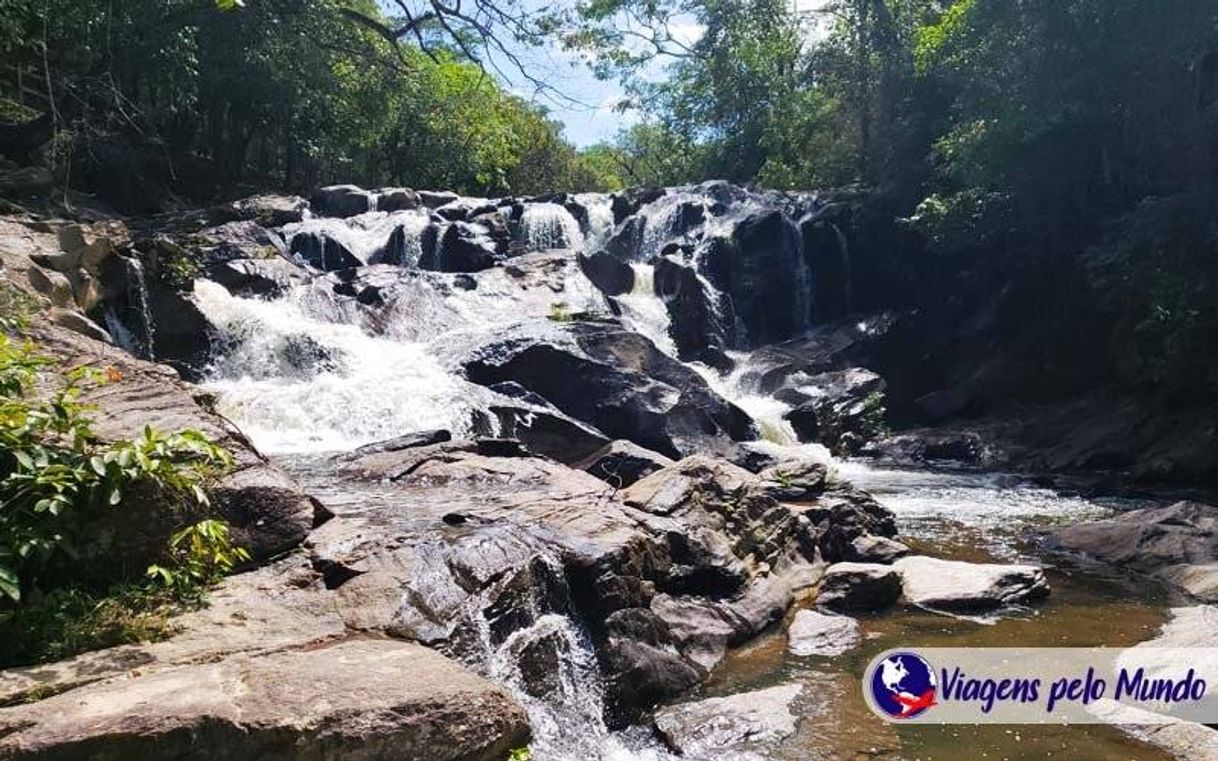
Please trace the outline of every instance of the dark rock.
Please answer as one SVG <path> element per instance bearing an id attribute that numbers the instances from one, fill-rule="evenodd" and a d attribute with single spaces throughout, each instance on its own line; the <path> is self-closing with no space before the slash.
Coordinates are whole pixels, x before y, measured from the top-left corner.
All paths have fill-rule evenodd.
<path id="1" fill-rule="evenodd" d="M 1208 602 L 1218 601 L 1218 584 L 1214 584 L 1218 563 L 1218 508 L 1197 502 L 1183 501 L 1168 506 L 1130 511 L 1110 519 L 1053 530 L 1049 534 L 1050 546 L 1085 555 L 1090 558 L 1120 568 L 1158 577 L 1180 587 L 1193 596 Z"/>
<path id="2" fill-rule="evenodd" d="M 520 440 L 530 451 L 569 465 L 579 462 L 608 445 L 609 439 L 598 431 L 565 415 L 541 399 L 543 406 L 527 407 L 504 405 L 492 405 L 488 410 L 497 417 L 499 435 L 504 438 Z"/>
<path id="3" fill-rule="evenodd" d="M 288 224 L 300 222 L 309 203 L 299 196 L 287 196 L 272 194 L 261 194 L 233 202 L 225 211 L 224 215 L 239 220 L 251 220 L 265 227 L 281 227 Z"/>
<path id="4" fill-rule="evenodd" d="M 287 252 L 287 246 L 278 234 L 253 221 L 235 221 L 199 231 L 182 242 L 189 248 L 194 250 L 206 265 L 240 259 L 269 259 Z"/>
<path id="5" fill-rule="evenodd" d="M 824 493 L 809 507 L 799 506 L 801 513 L 808 521 L 809 539 L 819 550 L 824 559 L 831 562 L 847 559 L 854 552 L 853 542 L 860 537 L 871 535 L 888 538 L 896 536 L 896 524 L 894 514 L 866 493 L 849 487 L 839 486 Z"/>
<path id="6" fill-rule="evenodd" d="M 890 564 L 910 553 L 910 549 L 902 543 L 886 537 L 880 537 L 869 535 L 861 535 L 852 541 L 844 554 L 847 561 L 866 563 Z"/>
<path id="7" fill-rule="evenodd" d="M 223 286 L 235 295 L 247 296 L 251 295 L 275 297 L 281 295 L 295 286 L 308 281 L 309 277 L 308 273 L 296 264 L 282 257 L 277 256 L 266 259 L 237 259 L 214 264 L 206 270 L 207 277 Z"/>
<path id="8" fill-rule="evenodd" d="M 757 212 L 745 218 L 732 232 L 729 264 L 730 284 L 728 289 L 735 312 L 744 325 L 750 344 L 754 346 L 781 341 L 794 337 L 806 328 L 810 320 L 810 281 L 803 255 L 799 232 L 780 211 Z M 783 273 L 783 277 L 773 277 L 775 272 Z"/>
<path id="9" fill-rule="evenodd" d="M 811 461 L 796 461 L 781 463 L 762 470 L 758 475 L 766 482 L 764 487 L 767 493 L 781 501 L 804 501 L 813 499 L 823 493 L 826 487 L 827 469 L 823 464 Z"/>
<path id="10" fill-rule="evenodd" d="M 320 188 L 314 193 L 310 200 L 310 205 L 314 213 L 320 216 L 338 217 L 342 218 L 354 216 L 369 211 L 372 207 L 373 195 L 367 191 L 353 185 L 337 185 Z"/>
<path id="11" fill-rule="evenodd" d="M 413 190 L 408 188 L 379 189 L 376 198 L 376 208 L 380 211 L 391 212 L 415 209 L 421 204 L 417 193 Z"/>
<path id="12" fill-rule="evenodd" d="M 828 568 L 822 581 L 817 598 L 817 604 L 833 610 L 846 612 L 857 611 L 877 611 L 889 607 L 901 597 L 902 589 L 901 575 L 891 566 L 860 563 L 836 563 Z"/>
<path id="13" fill-rule="evenodd" d="M 743 411 L 714 394 L 699 375 L 663 353 L 642 336 L 611 326 L 583 323 L 564 324 L 561 333 L 522 327 L 516 334 L 477 349 L 462 362 L 470 380 L 487 386 L 511 380 L 545 398 L 562 412 L 591 425 L 611 437 L 625 439 L 670 457 L 722 444 L 721 439 L 741 440 L 755 438 L 752 421 Z"/>
<path id="14" fill-rule="evenodd" d="M 294 257 L 308 265 L 324 271 L 332 271 L 358 267 L 366 264 L 336 239 L 319 232 L 302 230 L 293 234 L 288 242 L 289 251 Z"/>
<path id="15" fill-rule="evenodd" d="M 29 166 L 8 170 L 0 171 L 0 197 L 16 198 L 41 197 L 48 195 L 54 187 L 54 179 L 50 171 L 40 166 Z"/>
<path id="16" fill-rule="evenodd" d="M 604 251 L 623 262 L 637 261 L 642 258 L 642 245 L 646 220 L 640 216 L 631 216 L 623 223 L 619 225 L 613 233 L 604 243 Z"/>
<path id="17" fill-rule="evenodd" d="M 709 349 L 724 346 L 725 340 L 723 327 L 719 322 L 711 302 L 712 296 L 704 286 L 695 269 L 679 263 L 667 257 L 659 257 L 654 262 L 654 280 L 656 295 L 663 299 L 670 317 L 669 332 L 678 350 L 680 357 L 688 361 Z"/>
<path id="18" fill-rule="evenodd" d="M 356 449 L 353 454 L 357 456 L 386 452 L 395 452 L 407 449 L 426 446 L 451 441 L 452 433 L 446 430 L 440 429 L 410 433 L 390 439 L 362 446 Z"/>
<path id="19" fill-rule="evenodd" d="M 803 253 L 811 274 L 813 288 L 812 305 L 814 319 L 818 322 L 825 322 L 845 316 L 852 311 L 854 298 L 849 246 L 846 237 L 834 222 L 822 212 L 805 219 L 801 224 L 801 235 L 803 243 Z"/>
<path id="20" fill-rule="evenodd" d="M 442 272 L 477 272 L 494 266 L 501 256 L 499 244 L 488 235 L 485 228 L 464 222 L 454 222 L 445 229 L 440 239 L 438 250 L 439 254 L 435 269 Z"/>
<path id="21" fill-rule="evenodd" d="M 618 440 L 610 443 L 583 460 L 571 466 L 585 471 L 617 488 L 627 487 L 656 471 L 673 464 L 672 460 L 662 455 L 643 448 L 628 441 Z"/>
<path id="22" fill-rule="evenodd" d="M 581 271 L 601 292 L 610 297 L 628 293 L 633 290 L 635 278 L 634 271 L 627 263 L 601 250 L 591 255 L 586 255 L 581 252 L 576 255 Z"/>
<path id="23" fill-rule="evenodd" d="M 417 192 L 418 199 L 424 207 L 433 210 L 457 200 L 460 197 L 455 193 L 444 191 L 430 191 L 422 190 Z"/>
<path id="24" fill-rule="evenodd" d="M 614 195 L 611 201 L 615 224 L 621 224 L 623 220 L 637 213 L 642 206 L 653 202 L 666 194 L 666 189 L 657 187 L 638 187 L 628 189 Z"/>
<path id="25" fill-rule="evenodd" d="M 820 441 L 835 450 L 843 450 L 842 441 L 847 434 L 852 434 L 861 442 L 868 441 L 878 433 L 883 414 L 883 393 L 887 385 L 879 375 L 861 368 L 850 368 L 845 370 L 830 372 L 801 378 L 801 388 L 813 388 L 809 399 L 784 416 L 792 425 L 803 441 Z"/>

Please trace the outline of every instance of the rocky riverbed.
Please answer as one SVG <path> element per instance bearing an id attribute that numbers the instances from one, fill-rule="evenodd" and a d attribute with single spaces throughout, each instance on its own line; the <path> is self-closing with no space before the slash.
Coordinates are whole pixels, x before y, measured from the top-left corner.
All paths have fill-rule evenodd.
<path id="1" fill-rule="evenodd" d="M 857 681 L 870 656 L 895 645 L 1127 645 L 1198 628 L 1198 603 L 1213 601 L 1214 509 L 1203 504 L 1097 499 L 1064 492 L 1063 482 L 984 472 L 1000 442 L 961 428 L 886 435 L 884 378 L 868 365 L 894 318 L 853 311 L 847 201 L 807 194 L 760 193 L 716 182 L 693 188 L 526 199 L 472 199 L 441 193 L 332 187 L 307 200 L 269 195 L 173 218 L 85 225 L 29 217 L 0 221 L 0 254 L 7 280 L 49 304 L 31 335 L 63 364 L 113 366 L 122 380 L 94 393 L 101 433 L 115 437 L 146 426 L 199 428 L 234 451 L 239 466 L 217 486 L 217 506 L 256 561 L 213 592 L 207 608 L 181 617 L 178 635 L 0 675 L 0 758 L 499 759 L 528 744 L 535 759 L 952 757 L 962 744 L 990 757 L 1196 758 L 1209 729 L 1132 736 L 1114 729 L 890 728 L 866 712 Z M 163 542 L 175 520 L 152 502 L 133 512 L 133 556 Z M 902 469 L 857 459 L 870 453 Z"/>

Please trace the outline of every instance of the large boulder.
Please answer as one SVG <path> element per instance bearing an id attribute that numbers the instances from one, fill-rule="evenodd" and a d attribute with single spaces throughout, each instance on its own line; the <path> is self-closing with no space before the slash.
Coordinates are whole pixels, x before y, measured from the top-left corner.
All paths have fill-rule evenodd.
<path id="1" fill-rule="evenodd" d="M 811 315 L 810 279 L 803 255 L 799 231 L 780 210 L 758 212 L 743 218 L 733 231 L 730 240 L 724 240 L 714 252 L 716 257 L 726 257 L 726 263 L 709 265 L 728 274 L 729 281 L 721 289 L 730 294 L 736 314 L 744 325 L 750 345 L 754 346 L 786 340 L 799 334 L 809 324 Z M 783 273 L 783 277 L 773 277 L 776 272 Z"/>
<path id="2" fill-rule="evenodd" d="M 655 718 L 655 725 L 667 744 L 683 756 L 698 758 L 756 758 L 757 754 L 772 750 L 772 745 L 795 733 L 798 717 L 791 706 L 804 690 L 798 683 L 678 705 L 659 710 Z"/>
<path id="3" fill-rule="evenodd" d="M 697 358 L 710 347 L 721 348 L 726 344 L 724 327 L 719 319 L 718 311 L 712 301 L 713 297 L 694 268 L 680 263 L 668 257 L 658 257 L 654 263 L 654 284 L 656 293 L 665 303 L 670 319 L 669 331 L 681 357 L 685 359 Z"/>
<path id="4" fill-rule="evenodd" d="M 634 269 L 627 263 L 603 250 L 589 255 L 580 252 L 576 255 L 582 273 L 604 294 L 611 297 L 628 293 L 633 290 L 635 283 Z"/>
<path id="5" fill-rule="evenodd" d="M 503 242 L 494 240 L 485 226 L 464 222 L 453 222 L 447 226 L 440 238 L 435 261 L 426 258 L 420 262 L 420 266 L 443 272 L 477 272 L 494 266 L 503 255 Z"/>
<path id="6" fill-rule="evenodd" d="M 835 611 L 876 611 L 889 607 L 900 598 L 902 591 L 901 575 L 889 565 L 843 562 L 828 566 L 817 595 L 817 604 Z"/>
<path id="7" fill-rule="evenodd" d="M 1218 508 L 1198 502 L 1182 501 L 1169 506 L 1129 511 L 1105 520 L 1053 530 L 1049 536 L 1052 545 L 1124 569 L 1159 577 L 1206 601 L 1218 601 Z"/>
<path id="8" fill-rule="evenodd" d="M 275 256 L 270 258 L 248 259 L 236 259 L 215 264 L 206 270 L 207 277 L 223 286 L 235 295 L 273 297 L 281 295 L 297 285 L 303 284 L 310 279 L 307 271 L 284 257 Z"/>
<path id="9" fill-rule="evenodd" d="M 613 438 L 625 439 L 674 459 L 694 451 L 722 449 L 727 442 L 756 438 L 754 426 L 748 415 L 713 392 L 698 374 L 659 351 L 650 340 L 611 324 L 568 323 L 558 329 L 521 326 L 495 342 L 479 346 L 461 361 L 468 379 L 487 386 L 510 380 L 537 394 L 568 415 L 589 424 Z"/>
<path id="10" fill-rule="evenodd" d="M 179 244 L 191 251 L 194 260 L 207 265 L 239 259 L 265 259 L 286 253 L 287 247 L 280 235 L 253 221 L 233 221 L 218 226 L 206 228 L 179 240 Z"/>
<path id="11" fill-rule="evenodd" d="M 415 644 L 381 640 L 350 640 L 321 647 L 256 656 L 236 656 L 214 661 L 125 674 L 26 705 L 0 709 L 0 758 L 16 761 L 107 761 L 120 758 L 233 759 L 358 761 L 373 758 L 499 761 L 512 749 L 526 744 L 530 733 L 524 711 L 508 693 L 440 655 Z"/>
<path id="12" fill-rule="evenodd" d="M 374 196 L 365 190 L 353 185 L 335 185 L 317 189 L 310 199 L 310 206 L 314 213 L 320 216 L 337 217 L 350 217 L 367 212 L 371 209 Z"/>
<path id="13" fill-rule="evenodd" d="M 785 389 L 779 393 L 780 398 L 794 402 L 796 406 L 785 415 L 802 441 L 819 441 L 834 449 L 840 449 L 846 437 L 854 437 L 858 442 L 868 440 L 878 433 L 882 423 L 885 382 L 878 374 L 862 368 L 849 368 L 844 370 L 809 376 L 798 377 L 799 389 Z"/>
<path id="14" fill-rule="evenodd" d="M 267 228 L 277 227 L 301 221 L 308 206 L 308 201 L 298 196 L 288 196 L 272 194 L 260 194 L 236 201 L 221 211 L 221 216 L 242 220 L 251 220 Z"/>
<path id="15" fill-rule="evenodd" d="M 897 560 L 892 567 L 901 577 L 903 596 L 906 602 L 929 610 L 957 613 L 983 612 L 1038 599 L 1048 595 L 1049 587 L 1042 570 L 1036 566 L 1018 565 L 983 564 L 944 560 L 922 556 L 912 556 Z"/>

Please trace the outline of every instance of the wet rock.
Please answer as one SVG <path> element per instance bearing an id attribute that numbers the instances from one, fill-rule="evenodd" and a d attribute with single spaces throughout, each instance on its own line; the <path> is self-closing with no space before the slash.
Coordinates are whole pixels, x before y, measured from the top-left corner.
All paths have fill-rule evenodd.
<path id="1" fill-rule="evenodd" d="M 616 194 L 612 197 L 611 206 L 613 212 L 615 224 L 620 224 L 625 219 L 637 213 L 641 207 L 662 197 L 667 193 L 666 189 L 657 187 L 638 187 L 628 189 Z"/>
<path id="2" fill-rule="evenodd" d="M 446 191 L 431 191 L 421 190 L 416 192 L 419 200 L 422 205 L 429 209 L 435 209 L 458 200 L 459 196 L 455 193 Z"/>
<path id="3" fill-rule="evenodd" d="M 890 538 L 874 536 L 868 534 L 857 537 L 851 542 L 845 554 L 845 560 L 854 562 L 889 564 L 909 554 L 910 550 L 906 545 Z"/>
<path id="4" fill-rule="evenodd" d="M 624 488 L 661 469 L 674 464 L 673 460 L 624 440 L 616 440 L 598 450 L 588 457 L 571 466 L 589 473 L 617 488 Z"/>
<path id="5" fill-rule="evenodd" d="M 529 406 L 493 405 L 488 409 L 497 419 L 498 436 L 521 441 L 531 451 L 569 465 L 582 461 L 609 444 L 609 439 L 598 431 L 565 415 L 541 399 L 541 404 Z"/>
<path id="6" fill-rule="evenodd" d="M 810 284 L 798 231 L 779 210 L 754 213 L 741 221 L 732 232 L 727 268 L 730 273 L 729 293 L 736 313 L 745 326 L 749 342 L 753 346 L 786 340 L 796 335 L 809 324 L 811 313 L 809 293 Z M 772 277 L 775 272 L 785 273 L 782 277 Z"/>
<path id="7" fill-rule="evenodd" d="M 882 397 L 886 384 L 878 374 L 862 368 L 849 369 L 800 378 L 800 393 L 806 395 L 807 401 L 801 403 L 785 416 L 803 441 L 819 441 L 837 450 L 847 435 L 854 435 L 866 441 L 878 433 L 883 414 Z"/>
<path id="8" fill-rule="evenodd" d="M 943 560 L 921 556 L 901 558 L 891 567 L 900 574 L 904 600 L 911 604 L 932 610 L 957 613 L 979 612 L 1034 600 L 1048 595 L 1049 587 L 1042 570 L 1037 566 L 1021 565 L 982 564 Z"/>
<path id="9" fill-rule="evenodd" d="M 688 360 L 713 347 L 718 348 L 726 344 L 723 327 L 719 322 L 711 302 L 712 296 L 705 287 L 696 270 L 665 257 L 658 257 L 654 263 L 654 280 L 656 295 L 664 300 L 670 319 L 669 332 L 682 359 Z"/>
<path id="10" fill-rule="evenodd" d="M 680 694 L 695 686 L 705 678 L 705 671 L 694 662 L 677 652 L 667 625 L 648 609 L 629 608 L 613 612 L 606 621 L 607 641 L 602 650 L 601 657 L 612 677 L 606 687 L 616 704 L 628 707 L 649 707 L 671 696 Z"/>
<path id="11" fill-rule="evenodd" d="M 256 758 L 274 761 L 305 759 L 365 759 L 379 757 L 497 761 L 511 749 L 527 743 L 529 732 L 525 712 L 506 692 L 433 651 L 405 642 L 367 640 L 342 642 L 324 647 L 171 667 L 98 682 L 31 704 L 0 710 L 0 756 L 9 759 L 76 759 L 92 761 L 122 757 L 194 759 Z"/>
<path id="12" fill-rule="evenodd" d="M 837 611 L 876 611 L 889 607 L 900 598 L 902 591 L 902 577 L 893 567 L 885 565 L 844 562 L 829 566 L 822 581 L 817 598 L 818 605 Z"/>
<path id="13" fill-rule="evenodd" d="M 1124 569 L 1159 577 L 1206 601 L 1218 601 L 1218 575 L 1214 567 L 1218 560 L 1218 508 L 1198 502 L 1182 501 L 1169 506 L 1130 511 L 1106 520 L 1053 530 L 1049 536 L 1051 545 L 1064 550 L 1083 554 L 1090 558 Z"/>
<path id="14" fill-rule="evenodd" d="M 301 230 L 292 234 L 287 244 L 291 255 L 304 264 L 323 271 L 334 271 L 358 267 L 367 264 L 338 240 L 319 231 L 313 230 Z"/>
<path id="15" fill-rule="evenodd" d="M 806 218 L 800 225 L 804 257 L 810 270 L 813 287 L 813 314 L 817 322 L 825 322 L 845 316 L 852 311 L 854 298 L 849 246 L 840 228 L 829 217 L 833 215 L 831 209 L 828 214 L 824 211 Z"/>
<path id="16" fill-rule="evenodd" d="M 442 272 L 477 272 L 494 266 L 501 256 L 501 245 L 490 237 L 484 227 L 463 222 L 454 222 L 446 228 L 440 239 L 438 251 L 438 259 L 432 268 Z"/>
<path id="17" fill-rule="evenodd" d="M 279 256 L 261 259 L 237 259 L 218 263 L 208 268 L 206 273 L 208 278 L 218 283 L 235 295 L 247 296 L 251 295 L 275 297 L 281 295 L 295 286 L 308 281 L 309 276 L 305 270 L 292 262 Z"/>
<path id="18" fill-rule="evenodd" d="M 353 185 L 337 185 L 320 188 L 310 197 L 310 205 L 314 213 L 321 216 L 346 218 L 367 212 L 371 209 L 373 197 L 371 193 Z"/>
<path id="19" fill-rule="evenodd" d="M 447 442 L 452 440 L 452 433 L 446 430 L 434 430 L 414 432 L 383 441 L 358 447 L 353 453 L 355 457 L 386 452 L 393 452 Z"/>
<path id="20" fill-rule="evenodd" d="M 858 645 L 861 640 L 858 623 L 855 619 L 844 616 L 827 614 L 811 610 L 800 610 L 796 614 L 788 633 L 788 651 L 794 655 L 805 657 L 809 656 L 830 657 L 840 655 Z"/>
<path id="21" fill-rule="evenodd" d="M 610 297 L 628 293 L 633 290 L 635 278 L 634 271 L 627 263 L 603 251 L 589 255 L 579 252 L 577 258 L 581 271 L 601 292 Z"/>
<path id="22" fill-rule="evenodd" d="M 661 352 L 646 337 L 609 325 L 570 322 L 559 329 L 521 326 L 510 335 L 475 349 L 462 363 L 470 380 L 487 386 L 511 380 L 543 397 L 565 414 L 591 425 L 612 438 L 626 439 L 671 458 L 685 453 L 724 446 L 724 440 L 742 440 L 756 437 L 752 422 L 744 412 L 716 395 L 699 375 Z"/>
<path id="23" fill-rule="evenodd" d="M 757 691 L 677 705 L 663 709 L 656 714 L 655 725 L 670 747 L 685 756 L 715 758 L 743 757 L 747 754 L 766 750 L 769 746 L 795 733 L 798 718 L 790 706 L 802 693 L 802 685 L 779 686 Z"/>
<path id="24" fill-rule="evenodd" d="M 910 431 L 872 441 L 863 447 L 859 454 L 906 466 L 945 462 L 973 465 L 987 464 L 990 458 L 990 448 L 985 439 L 980 433 L 971 431 L 941 431 L 929 429 L 928 430 Z"/>
<path id="25" fill-rule="evenodd" d="M 279 235 L 252 221 L 235 221 L 218 226 L 204 229 L 182 241 L 182 245 L 194 251 L 204 264 L 212 264 L 239 259 L 268 259 L 286 253 L 288 247 Z"/>
<path id="26" fill-rule="evenodd" d="M 416 209 L 420 204 L 419 194 L 409 188 L 380 189 L 376 196 L 376 208 L 380 211 L 389 212 Z"/>

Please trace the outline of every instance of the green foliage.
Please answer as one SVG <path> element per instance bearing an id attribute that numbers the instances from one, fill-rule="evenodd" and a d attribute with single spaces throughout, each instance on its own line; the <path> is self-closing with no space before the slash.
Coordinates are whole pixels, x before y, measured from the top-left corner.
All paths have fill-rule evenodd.
<path id="1" fill-rule="evenodd" d="M 566 323 L 574 321 L 575 318 L 570 311 L 568 303 L 562 302 L 555 302 L 551 304 L 547 317 L 551 321 L 559 323 Z"/>
<path id="2" fill-rule="evenodd" d="M 532 757 L 531 751 L 528 747 L 514 748 L 510 751 L 507 757 L 507 761 L 531 761 Z"/>
<path id="3" fill-rule="evenodd" d="M 32 296 L 5 279 L 0 279 L 0 331 L 7 332 L 22 332 L 27 329 L 30 321 L 41 309 L 42 305 L 36 297 Z"/>
<path id="4" fill-rule="evenodd" d="M 120 378 L 116 371 L 104 373 L 83 367 L 64 374 L 56 388 L 42 395 L 32 393 L 40 373 L 50 362 L 35 352 L 33 347 L 0 335 L 0 597 L 16 602 L 38 587 L 39 578 L 53 565 L 68 561 L 89 537 L 80 535 L 81 527 L 106 510 L 121 509 L 125 497 L 137 491 L 188 507 L 207 507 L 208 499 L 203 487 L 206 478 L 232 462 L 231 455 L 195 430 L 163 435 L 147 427 L 136 440 L 102 443 L 94 436 L 85 406 L 77 400 L 86 386 Z"/>
<path id="5" fill-rule="evenodd" d="M 179 606 L 172 596 L 161 590 L 121 584 L 100 595 L 84 587 L 70 586 L 56 589 L 36 600 L 6 613 L 0 613 L 0 638 L 6 645 L 0 652 L 0 669 L 60 660 L 86 651 L 126 644 L 164 639 L 175 631 L 170 619 Z"/>
<path id="6" fill-rule="evenodd" d="M 232 546 L 229 527 L 225 522 L 214 520 L 204 520 L 179 531 L 171 537 L 169 549 L 170 561 L 165 565 L 152 565 L 147 572 L 148 577 L 182 597 L 189 597 L 214 584 L 227 575 L 238 565 L 250 561 L 250 555 L 245 549 Z"/>

